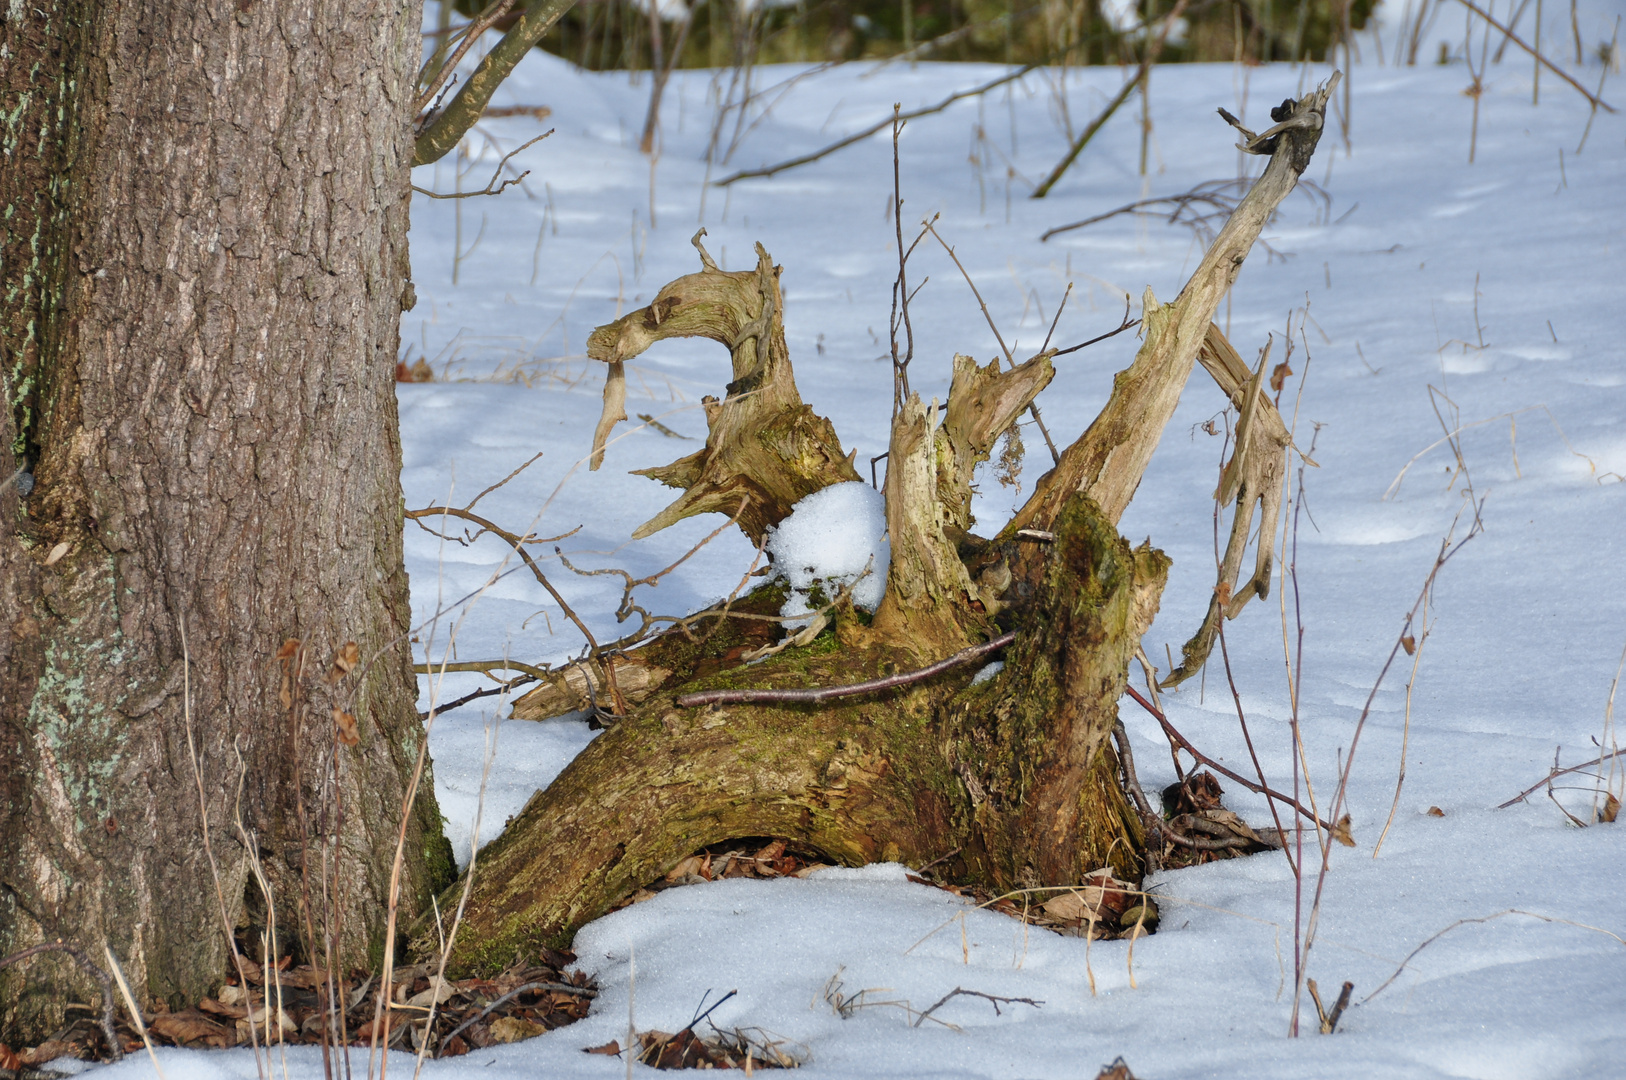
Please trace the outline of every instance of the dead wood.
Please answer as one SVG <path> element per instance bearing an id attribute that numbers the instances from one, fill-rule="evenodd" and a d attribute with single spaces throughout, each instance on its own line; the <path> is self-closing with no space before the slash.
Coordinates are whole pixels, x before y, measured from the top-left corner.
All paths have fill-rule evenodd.
<path id="1" fill-rule="evenodd" d="M 588 355 L 609 364 L 604 412 L 595 435 L 593 468 L 601 461 L 605 439 L 616 422 L 625 418 L 621 365 L 662 339 L 703 336 L 727 346 L 732 356 L 732 378 L 721 403 L 707 398 L 708 437 L 706 447 L 669 465 L 636 472 L 685 491 L 683 496 L 632 534 L 639 539 L 695 514 L 732 511 L 745 499 L 738 524 L 756 543 L 802 498 L 832 483 L 860 480 L 850 456 L 843 453 L 832 425 L 801 402 L 784 338 L 779 272 L 759 243 L 755 270 L 730 272 L 720 269 L 701 244 L 704 228 L 693 238 L 703 269 L 666 285 L 650 305 L 595 330 L 588 339 Z"/>
<path id="2" fill-rule="evenodd" d="M 1327 84 L 1297 101 L 1286 101 L 1271 112 L 1279 124 L 1263 137 L 1251 138 L 1244 149 L 1272 155 L 1265 171 L 1239 203 L 1173 304 L 1160 304 L 1148 288 L 1143 296 L 1143 343 L 1132 365 L 1115 377 L 1112 396 L 1086 431 L 1062 453 L 1060 463 L 1037 482 L 1033 495 L 1000 534 L 999 541 L 1009 543 L 1021 529 L 1048 530 L 1059 508 L 1074 492 L 1087 492 L 1115 524 L 1132 498 L 1200 353 L 1208 342 L 1215 361 L 1211 369 L 1234 381 L 1222 335 L 1212 330 L 1212 317 L 1270 216 L 1293 189 L 1319 142 L 1327 102 L 1341 75 L 1336 71 Z M 1042 555 L 1027 545 L 1014 548 L 1013 571 L 1019 583 L 1031 583 L 1040 572 Z"/>
<path id="3" fill-rule="evenodd" d="M 1147 826 L 1126 793 L 1111 740 L 1130 659 L 1156 613 L 1170 560 L 1147 544 L 1133 549 L 1115 530 L 1199 355 L 1242 414 L 1237 447 L 1217 494 L 1236 501 L 1242 541 L 1256 501 L 1270 520 L 1288 441 L 1259 381 L 1212 326 L 1210 318 L 1273 209 L 1291 190 L 1314 150 L 1331 85 L 1277 109 L 1278 128 L 1249 144 L 1273 157 L 1174 304 L 1144 298 L 1144 344 L 1103 410 L 993 543 L 971 533 L 970 483 L 975 466 L 1053 376 L 1049 351 L 1007 371 L 957 357 L 947 402 L 903 395 L 894 414 L 885 487 L 892 557 L 884 600 L 867 626 L 847 602 L 832 607 L 833 631 L 795 640 L 754 665 L 743 637 L 771 633 L 771 622 L 690 623 L 621 658 L 667 674 L 528 804 L 483 855 L 449 971 L 493 970 L 528 952 L 555 945 L 703 847 L 744 837 L 768 837 L 845 866 L 892 859 L 921 865 L 954 851 L 937 872 L 946 879 L 1001 889 L 1073 885 L 1104 866 L 1123 881 L 1141 877 Z M 755 271 L 722 272 L 695 238 L 704 269 L 665 286 L 652 305 L 593 332 L 588 352 L 604 362 L 623 362 L 666 336 L 707 336 L 730 347 L 734 373 L 724 401 L 710 403 L 707 447 L 650 475 L 686 493 L 634 535 L 643 536 L 692 513 L 735 512 L 740 527 L 757 541 L 805 494 L 856 475 L 830 428 L 797 395 L 779 317 L 778 270 L 759 245 Z M 1243 546 L 1233 543 L 1222 576 L 1220 608 L 1268 588 L 1269 546 L 1257 557 L 1255 578 L 1237 589 Z M 1006 641 L 1004 670 L 973 683 L 973 665 L 945 663 Z M 546 693 L 595 696 L 594 676 L 585 670 Z M 738 604 L 767 614 L 784 594 L 766 586 Z M 423 923 L 412 936 L 420 956 L 436 950 L 435 928 Z"/>

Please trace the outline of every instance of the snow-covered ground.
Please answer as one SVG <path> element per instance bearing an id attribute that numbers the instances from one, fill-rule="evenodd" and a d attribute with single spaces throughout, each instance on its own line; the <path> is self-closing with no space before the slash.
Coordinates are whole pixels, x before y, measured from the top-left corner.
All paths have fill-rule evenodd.
<path id="1" fill-rule="evenodd" d="M 1626 1077 L 1626 824 L 1576 828 L 1545 794 L 1495 810 L 1552 766 L 1595 756 L 1626 629 L 1626 121 L 1600 111 L 1580 152 L 1588 104 L 1549 72 L 1532 107 L 1530 61 L 1514 48 L 1486 75 L 1472 165 L 1465 65 L 1382 66 L 1369 33 L 1353 75 L 1349 140 L 1333 125 L 1306 175 L 1328 199 L 1292 195 L 1250 259 L 1218 319 L 1245 357 L 1291 325 L 1296 347 L 1283 404 L 1304 445 L 1320 425 L 1296 558 L 1305 634 L 1301 708 L 1311 777 L 1326 800 L 1363 703 L 1464 497 L 1448 446 L 1423 452 L 1391 496 L 1397 474 L 1457 423 L 1467 463 L 1486 527 L 1441 573 L 1412 699 L 1405 786 L 1381 852 L 1373 853 L 1396 793 L 1410 658 L 1388 675 L 1361 739 L 1348 792 L 1356 847 L 1335 849 L 1309 974 L 1325 989 L 1353 980 L 1355 1002 L 1334 1036 L 1289 1037 L 1295 882 L 1279 854 L 1156 875 L 1163 929 L 1134 945 L 1057 937 L 908 882 L 897 865 L 822 872 L 807 880 L 731 881 L 670 890 L 584 928 L 575 948 L 604 990 L 588 1020 L 537 1039 L 427 1066 L 431 1077 L 622 1076 L 624 1062 L 580 1050 L 626 1036 L 634 954 L 637 1028 L 680 1029 L 709 993 L 739 992 L 711 1016 L 720 1027 L 764 1027 L 805 1048 L 811 1077 L 1087 1077 L 1121 1054 L 1139 1077 Z M 649 82 L 581 72 L 534 52 L 499 94 L 499 103 L 549 106 L 551 118 L 492 120 L 471 143 L 462 189 L 483 187 L 499 155 L 551 125 L 557 133 L 513 159 L 531 175 L 497 199 L 415 201 L 411 251 L 419 305 L 402 320 L 406 361 L 427 357 L 442 382 L 400 386 L 407 504 L 464 503 L 540 451 L 542 459 L 479 505 L 505 527 L 555 535 L 577 566 L 658 570 L 720 523 L 695 519 L 636 544 L 628 536 L 675 494 L 629 472 L 693 452 L 706 428 L 697 402 L 728 379 L 725 353 L 712 343 L 664 343 L 630 365 L 628 413 L 652 415 L 682 440 L 632 421 L 593 475 L 585 467 L 603 374 L 583 357 L 585 334 L 699 266 L 688 239 L 700 225 L 725 268 L 749 266 L 756 240 L 783 266 L 787 332 L 801 392 L 865 462 L 884 450 L 890 398 L 885 332 L 895 263 L 890 142 L 882 135 L 780 176 L 707 190 L 705 156 L 717 104 L 710 72 L 673 76 L 656 163 L 637 151 Z M 1075 286 L 1055 334 L 1066 345 L 1110 329 L 1146 286 L 1171 300 L 1202 252 L 1188 229 L 1129 214 L 1040 242 L 1045 229 L 1249 169 L 1216 106 L 1262 129 L 1270 106 L 1326 77 L 1326 68 L 1187 66 L 1154 71 L 1148 176 L 1139 175 L 1138 108 L 1125 106 L 1046 200 L 1026 196 L 1123 77 L 1115 68 L 1040 74 L 909 124 L 901 142 L 904 225 L 934 214 L 1019 354 L 1036 351 L 1069 281 Z M 557 661 L 581 649 L 577 632 L 522 568 L 481 591 L 507 554 L 499 542 L 445 545 L 410 524 L 406 539 L 416 619 L 444 610 L 431 641 L 438 659 L 455 624 L 455 658 Z M 1159 663 L 1196 628 L 1213 583 L 1212 496 L 1221 444 L 1200 427 L 1224 402 L 1199 369 L 1121 527 L 1135 542 L 1148 535 L 1176 560 L 1146 651 Z M 754 111 L 724 173 L 797 156 L 885 117 L 997 76 L 999 68 L 928 64 L 758 71 L 770 109 Z M 579 720 L 497 723 L 488 699 L 438 718 L 432 736 L 440 801 L 464 860 L 492 724 L 496 727 L 484 839 L 592 737 Z M 943 397 L 956 350 L 987 360 L 999 348 L 948 256 L 924 244 L 913 261 L 916 390 Z M 1282 616 L 1275 593 L 1226 628 L 1232 663 L 1264 770 L 1291 784 Z M 1128 333 L 1068 358 L 1039 403 L 1058 442 L 1076 438 L 1137 346 Z M 726 532 L 643 596 L 651 610 L 684 612 L 731 591 L 753 555 L 737 532 Z M 1242 772 L 1246 754 L 1217 656 L 1213 671 L 1166 699 L 1173 724 Z M 884 1003 L 839 1018 L 823 993 L 830 982 L 923 1009 L 956 987 L 1044 1002 L 1038 1008 L 957 997 L 920 1028 Z M 548 575 L 600 637 L 614 636 L 618 578 L 577 576 L 548 559 Z M 1148 790 L 1174 780 L 1157 725 L 1127 702 L 1124 714 Z M 248 1054 L 163 1051 L 167 1076 L 254 1075 Z M 1566 5 L 1549 5 L 1544 36 L 1590 89 L 1604 72 L 1596 56 L 1574 66 Z M 975 510 L 993 528 L 1021 498 L 988 476 Z M 1609 35 L 1617 5 L 1589 2 L 1578 19 L 1588 49 Z M 1561 782 L 1558 800 L 1586 821 L 1595 784 L 1584 775 Z M 1525 911 L 1450 929 L 1372 1001 L 1366 1000 L 1431 934 L 1510 909 Z M 1225 781 L 1227 803 L 1257 825 L 1270 822 L 1264 803 Z M 452 191 L 458 161 L 419 169 L 418 185 Z M 1047 460 L 1043 439 L 1029 426 L 1024 494 Z M 479 676 L 447 676 L 435 695 L 445 701 L 480 685 Z M 1462 40 L 1458 11 L 1445 10 L 1429 40 Z M 321 1075 L 315 1052 L 289 1053 L 290 1074 Z M 110 1075 L 151 1069 L 136 1057 Z"/>

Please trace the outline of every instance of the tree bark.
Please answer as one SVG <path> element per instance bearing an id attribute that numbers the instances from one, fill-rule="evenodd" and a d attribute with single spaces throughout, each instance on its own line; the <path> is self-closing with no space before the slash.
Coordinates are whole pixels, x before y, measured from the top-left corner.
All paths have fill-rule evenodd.
<path id="1" fill-rule="evenodd" d="M 3 257 L 0 480 L 21 469 L 33 484 L 25 499 L 8 478 L 0 499 L 0 954 L 55 938 L 116 952 L 139 996 L 181 1007 L 211 991 L 226 970 L 227 942 L 202 838 L 206 813 L 229 922 L 245 921 L 251 853 L 261 861 L 275 893 L 284 951 L 298 939 L 302 861 L 319 862 L 318 837 L 302 840 L 298 802 L 310 816 L 309 832 L 336 834 L 345 964 L 379 954 L 402 801 L 423 741 L 410 658 L 394 374 L 400 311 L 413 303 L 406 243 L 419 1 L 322 0 L 306 5 L 184 3 L 179 0 L 34 0 L 11 6 L 3 21 Z M 73 974 L 44 965 L 0 975 L 0 1040 L 28 1042 L 60 1025 L 63 1005 L 86 992 Z M 452 867 L 427 773 L 409 818 L 401 903 L 412 913 Z M 286 638 L 301 640 L 308 670 L 286 688 L 276 655 Z M 359 744 L 343 746 L 329 717 L 334 709 L 355 715 Z M 359 644 L 359 662 L 348 675 L 328 663 L 348 640 Z M 188 703 L 204 788 L 201 799 L 188 742 Z M 255 851 L 234 839 L 239 820 Z"/>

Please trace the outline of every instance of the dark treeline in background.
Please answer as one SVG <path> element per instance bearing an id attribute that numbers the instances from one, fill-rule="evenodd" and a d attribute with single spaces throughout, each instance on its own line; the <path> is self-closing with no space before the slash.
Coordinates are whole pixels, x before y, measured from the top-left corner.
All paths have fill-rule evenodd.
<path id="1" fill-rule="evenodd" d="M 1175 0 L 1037 0 L 800 0 L 743 6 L 736 0 L 687 0 L 688 24 L 683 28 L 683 7 L 672 6 L 658 25 L 650 18 L 649 0 L 580 0 L 542 40 L 540 47 L 591 70 L 647 70 L 671 65 L 684 68 L 714 68 L 742 64 L 883 59 L 909 52 L 918 59 L 1076 65 L 1125 63 L 1137 58 L 1145 24 L 1155 23 L 1173 8 Z M 1169 38 L 1160 59 L 1164 61 L 1320 61 L 1350 33 L 1363 28 L 1376 0 L 1199 0 L 1186 4 L 1186 33 Z M 487 6 L 486 0 L 454 0 L 457 13 L 474 18 Z M 442 14 L 443 30 L 455 29 L 450 8 Z"/>

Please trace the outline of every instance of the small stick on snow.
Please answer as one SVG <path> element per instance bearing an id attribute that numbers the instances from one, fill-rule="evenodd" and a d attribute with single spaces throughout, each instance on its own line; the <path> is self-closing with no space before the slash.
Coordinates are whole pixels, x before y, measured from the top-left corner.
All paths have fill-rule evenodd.
<path id="1" fill-rule="evenodd" d="M 711 704 L 754 703 L 816 703 L 835 698 L 875 692 L 918 682 L 996 651 L 1013 642 L 1017 636 L 1014 630 L 985 643 L 967 648 L 922 669 L 846 686 L 800 689 L 754 689 L 705 691 L 679 696 L 675 703 L 682 708 Z"/>

